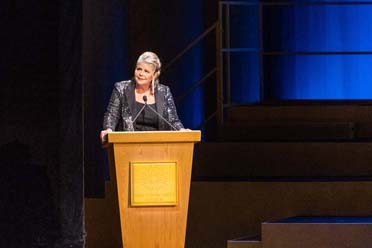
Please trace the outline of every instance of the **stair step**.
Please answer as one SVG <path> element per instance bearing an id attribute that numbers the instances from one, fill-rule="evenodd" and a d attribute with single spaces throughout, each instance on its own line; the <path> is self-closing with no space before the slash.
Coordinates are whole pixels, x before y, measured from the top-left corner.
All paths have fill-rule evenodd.
<path id="1" fill-rule="evenodd" d="M 223 178 L 228 179 L 259 179 L 292 179 L 303 180 L 317 178 L 321 179 L 344 178 L 354 177 L 363 180 L 372 176 L 372 167 L 369 165 L 372 160 L 372 143 L 366 142 L 308 142 L 304 143 L 298 142 L 245 142 L 243 143 L 200 143 L 195 146 L 195 157 L 193 167 L 193 180 L 204 179 L 206 180 Z"/>
<path id="2" fill-rule="evenodd" d="M 371 216 L 372 196 L 372 182 L 253 182 L 199 181 L 191 183 L 188 221 L 187 248 L 227 248 L 227 240 L 242 236 L 254 236 L 261 232 L 261 224 L 266 220 L 277 220 L 285 217 L 301 215 L 316 216 L 345 216 L 349 215 L 362 216 Z M 265 243 L 263 238 L 264 248 L 266 248 Z M 315 246 L 312 248 L 324 248 Z"/>
<path id="3" fill-rule="evenodd" d="M 277 221 L 262 223 L 262 238 L 265 248 L 312 248 L 316 247 L 329 248 L 348 248 L 346 247 L 361 248 L 369 247 L 372 243 L 372 217 L 294 217 Z"/>
<path id="4" fill-rule="evenodd" d="M 289 138 L 277 133 L 272 133 L 272 137 L 265 135 L 264 131 L 265 127 L 256 134 L 261 136 L 265 139 L 275 138 L 277 136 L 281 139 L 295 139 L 302 130 L 310 130 L 309 134 L 304 133 L 300 138 L 308 138 L 311 140 L 322 139 L 326 139 L 328 136 L 333 139 L 344 139 L 343 135 L 347 138 L 348 136 L 347 127 L 342 127 L 344 123 L 353 123 L 354 127 L 354 138 L 361 139 L 372 139 L 372 133 L 371 129 L 372 125 L 372 106 L 370 101 L 364 102 L 357 102 L 349 104 L 342 104 L 332 101 L 324 102 L 298 102 L 286 104 L 264 105 L 263 104 L 257 105 L 236 106 L 228 108 L 225 123 L 232 125 L 240 125 L 243 123 L 269 123 L 265 125 L 273 123 L 283 123 L 281 129 L 289 134 Z M 304 123 L 329 123 L 329 134 L 327 134 L 327 126 L 318 125 L 313 127 L 304 125 Z M 250 139 L 255 138 L 255 134 L 243 133 L 242 136 L 246 135 Z M 294 123 L 294 130 L 290 130 L 291 123 Z M 225 139 L 227 135 L 222 135 Z M 269 132 L 271 130 L 266 128 Z"/>
<path id="5" fill-rule="evenodd" d="M 371 139 L 372 137 L 372 122 L 360 122 L 355 125 L 355 129 L 354 132 L 355 138 L 360 139 Z"/>
<path id="6" fill-rule="evenodd" d="M 365 106 L 356 104 L 352 105 L 331 105 L 329 102 L 324 104 L 314 105 L 309 104 L 299 105 L 256 105 L 231 107 L 227 111 L 227 120 L 232 122 L 251 121 L 306 121 L 341 121 L 372 122 L 372 106 L 367 105 Z"/>
<path id="7" fill-rule="evenodd" d="M 257 121 L 241 123 L 228 123 L 219 129 L 219 141 L 245 141 L 252 140 L 265 141 L 293 141 L 304 140 L 308 141 L 321 140 L 351 140 L 355 138 L 354 131 L 354 123 L 350 122 L 302 122 L 294 121 L 290 122 L 274 121 L 269 122 Z"/>
<path id="8" fill-rule="evenodd" d="M 260 239 L 260 237 L 242 237 L 237 239 L 229 240 L 227 242 L 227 248 L 263 248 L 262 243 Z"/>

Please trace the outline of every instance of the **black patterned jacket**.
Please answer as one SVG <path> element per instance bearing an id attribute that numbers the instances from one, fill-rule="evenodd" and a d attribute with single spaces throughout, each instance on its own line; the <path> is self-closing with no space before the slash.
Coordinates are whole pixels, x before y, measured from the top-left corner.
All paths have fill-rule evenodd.
<path id="1" fill-rule="evenodd" d="M 135 104 L 135 80 L 116 82 L 104 117 L 103 125 L 103 129 L 109 128 L 115 131 L 134 131 L 133 118 L 136 116 L 137 112 Z M 158 84 L 155 88 L 155 92 L 156 110 L 178 130 L 184 127 L 179 119 L 171 92 L 168 86 L 162 84 Z M 158 130 L 173 130 L 165 121 L 158 117 Z"/>

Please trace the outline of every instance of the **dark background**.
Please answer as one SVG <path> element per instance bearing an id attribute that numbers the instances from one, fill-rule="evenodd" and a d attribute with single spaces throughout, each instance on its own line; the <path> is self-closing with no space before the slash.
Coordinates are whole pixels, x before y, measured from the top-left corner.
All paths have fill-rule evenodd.
<path id="1" fill-rule="evenodd" d="M 207 1 L 176 2 L 166 1 L 141 2 L 132 0 L 86 1 L 5 0 L 0 3 L 0 64 L 0 80 L 1 84 L 0 99 L 1 133 L 0 146 L 0 214 L 0 247 L 82 247 L 85 234 L 83 221 L 84 217 L 83 205 L 84 187 L 85 180 L 85 194 L 91 197 L 103 197 L 104 178 L 107 174 L 105 154 L 99 144 L 98 135 L 101 128 L 102 118 L 114 82 L 129 79 L 138 55 L 144 51 L 151 50 L 159 54 L 164 65 L 201 33 L 204 28 L 216 20 L 216 4 L 207 5 Z M 199 12 L 209 13 L 202 19 L 198 19 L 198 29 L 193 31 L 192 19 L 199 15 L 195 15 L 193 5 L 197 5 Z M 173 88 L 177 88 L 176 81 L 168 84 Z M 214 47 L 210 58 L 213 65 Z"/>
<path id="2" fill-rule="evenodd" d="M 0 2 L 0 115 L 1 119 L 0 160 L 0 247 L 82 247 L 84 242 L 84 194 L 89 197 L 104 197 L 104 182 L 108 175 L 105 152 L 101 148 L 98 138 L 103 116 L 114 82 L 131 78 L 137 57 L 143 52 L 149 50 L 157 53 L 165 66 L 179 53 L 217 20 L 218 0 L 160 1 L 108 0 L 102 1 L 82 0 L 49 1 L 45 0 L 5 0 Z M 332 39 L 337 45 L 339 40 L 337 30 L 344 30 L 343 20 L 354 20 L 342 34 L 346 41 L 339 47 L 337 56 L 329 55 L 326 47 L 315 47 L 323 44 L 322 35 L 312 35 L 312 16 L 308 9 L 294 7 L 284 8 L 268 7 L 264 9 L 265 21 L 261 23 L 264 30 L 257 30 L 258 24 L 257 5 L 246 11 L 236 10 L 242 19 L 232 20 L 233 28 L 238 34 L 235 38 L 247 39 L 255 50 L 248 57 L 244 54 L 236 57 L 233 79 L 239 82 L 232 91 L 237 93 L 235 99 L 238 104 L 246 100 L 261 101 L 259 91 L 260 83 L 264 82 L 266 96 L 281 100 L 302 98 L 307 99 L 350 99 L 357 95 L 361 99 L 371 98 L 369 87 L 371 58 L 370 41 L 360 49 L 354 50 L 354 45 L 363 44 L 352 39 L 355 28 L 361 26 L 368 31 L 368 22 L 346 15 L 350 13 L 368 13 L 368 7 L 361 4 L 351 12 L 343 5 L 338 7 L 338 29 L 332 21 L 323 31 L 336 30 Z M 186 53 L 182 60 L 163 72 L 160 80 L 171 87 L 181 119 L 187 128 L 203 129 L 204 141 L 208 138 L 203 125 L 204 119 L 214 111 L 216 102 L 215 75 L 184 99 L 178 100 L 183 93 L 213 68 L 216 63 L 215 33 L 213 32 Z M 331 14 L 335 6 L 314 10 L 328 18 L 327 8 Z M 304 51 L 287 49 L 284 45 L 278 48 L 277 44 L 290 44 L 292 48 L 301 47 Z M 313 75 L 325 75 L 324 78 L 314 80 Z M 321 17 L 316 27 L 323 28 Z M 267 74 L 259 76 L 260 70 L 266 70 Z M 249 24 L 241 29 L 241 21 Z M 308 42 L 306 36 L 313 37 L 312 42 Z M 360 34 L 371 35 L 361 29 Z M 258 31 L 266 31 L 260 38 Z M 340 66 L 334 70 L 333 62 Z M 305 26 L 299 21 L 304 16 L 304 20 Z M 342 54 L 351 52 L 353 56 Z M 313 65 L 317 65 L 315 74 Z"/>

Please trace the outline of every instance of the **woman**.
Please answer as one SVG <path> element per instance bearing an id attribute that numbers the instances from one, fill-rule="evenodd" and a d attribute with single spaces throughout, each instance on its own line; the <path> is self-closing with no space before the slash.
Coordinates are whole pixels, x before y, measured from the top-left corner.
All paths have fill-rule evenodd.
<path id="1" fill-rule="evenodd" d="M 131 80 L 119 82 L 115 84 L 104 118 L 103 126 L 104 130 L 101 131 L 100 137 L 103 144 L 107 141 L 107 133 L 117 130 L 130 131 L 143 131 L 166 130 L 185 130 L 177 114 L 175 104 L 171 93 L 169 87 L 159 83 L 159 79 L 161 67 L 161 63 L 157 55 L 151 52 L 145 52 L 138 58 L 134 74 L 134 78 Z M 156 114 L 155 111 L 159 113 L 161 117 Z"/>

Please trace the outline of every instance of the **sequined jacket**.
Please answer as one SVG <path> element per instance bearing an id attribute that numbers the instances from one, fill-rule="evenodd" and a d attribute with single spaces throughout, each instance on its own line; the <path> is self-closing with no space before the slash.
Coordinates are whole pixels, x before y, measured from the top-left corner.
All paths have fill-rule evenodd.
<path id="1" fill-rule="evenodd" d="M 134 131 L 133 118 L 137 115 L 137 110 L 135 104 L 135 84 L 134 80 L 128 80 L 115 83 L 113 91 L 105 115 L 104 113 L 103 129 L 109 128 L 116 131 Z M 169 87 L 159 83 L 155 88 L 155 92 L 156 110 L 178 130 L 184 127 L 183 126 L 177 114 L 175 104 Z M 173 130 L 165 121 L 158 117 L 158 130 Z"/>

